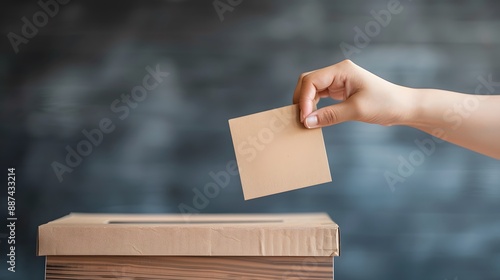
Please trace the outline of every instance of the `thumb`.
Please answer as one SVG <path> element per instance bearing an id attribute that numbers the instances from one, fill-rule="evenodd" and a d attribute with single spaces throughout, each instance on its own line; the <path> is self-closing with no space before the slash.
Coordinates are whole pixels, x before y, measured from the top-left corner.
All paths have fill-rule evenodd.
<path id="1" fill-rule="evenodd" d="M 352 109 L 349 105 L 349 101 L 346 101 L 333 105 L 321 108 L 313 112 L 305 118 L 304 125 L 308 128 L 314 128 L 327 126 L 336 124 L 355 119 L 354 118 L 354 114 Z"/>

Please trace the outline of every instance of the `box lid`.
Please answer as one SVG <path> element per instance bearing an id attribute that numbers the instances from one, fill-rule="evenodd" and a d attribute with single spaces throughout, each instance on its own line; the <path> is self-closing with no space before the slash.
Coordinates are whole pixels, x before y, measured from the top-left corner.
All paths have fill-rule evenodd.
<path id="1" fill-rule="evenodd" d="M 85 214 L 74 213 L 40 226 L 38 230 L 38 255 L 135 255 L 166 256 L 170 255 L 187 256 L 339 256 L 339 228 L 326 213 L 300 214 L 202 214 L 187 216 L 183 215 L 107 214 Z"/>

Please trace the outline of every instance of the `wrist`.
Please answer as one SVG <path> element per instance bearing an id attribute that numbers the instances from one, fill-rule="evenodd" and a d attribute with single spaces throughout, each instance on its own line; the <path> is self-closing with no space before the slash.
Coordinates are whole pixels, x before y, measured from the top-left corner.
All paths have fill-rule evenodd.
<path id="1" fill-rule="evenodd" d="M 448 107 L 445 101 L 442 100 L 442 96 L 435 90 L 421 89 L 402 87 L 401 91 L 405 98 L 405 105 L 401 105 L 407 112 L 402 119 L 400 124 L 420 129 L 427 129 L 439 126 L 444 108 Z"/>
<path id="2" fill-rule="evenodd" d="M 419 94 L 418 90 L 412 88 L 396 85 L 394 85 L 391 90 L 391 96 L 394 96 L 395 100 L 395 104 L 392 105 L 396 113 L 394 117 L 394 122 L 390 125 L 399 125 L 414 126 L 418 124 L 421 119 L 423 109 L 422 106 L 423 102 L 421 93 Z"/>

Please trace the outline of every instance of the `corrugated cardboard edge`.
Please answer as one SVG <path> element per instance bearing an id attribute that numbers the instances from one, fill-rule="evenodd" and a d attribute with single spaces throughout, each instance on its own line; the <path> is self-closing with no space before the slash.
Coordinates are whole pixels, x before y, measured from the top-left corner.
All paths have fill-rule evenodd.
<path id="1" fill-rule="evenodd" d="M 337 231 L 337 246 L 338 250 L 335 252 L 331 254 L 336 254 L 332 256 L 340 256 L 341 248 L 340 238 L 341 234 L 340 232 L 340 228 L 338 226 Z"/>
<path id="2" fill-rule="evenodd" d="M 294 217 L 302 217 L 298 220 L 278 225 L 260 224 L 254 227 L 237 225 L 184 225 L 182 230 L 163 225 L 147 226 L 136 224 L 132 227 L 128 225 L 106 224 L 109 219 L 135 220 L 139 219 L 152 221 L 165 219 L 174 220 L 185 219 L 180 215 L 98 215 L 74 213 L 38 227 L 37 254 L 41 256 L 52 255 L 144 255 L 209 256 L 338 256 L 340 252 L 340 230 L 327 214 L 323 213 L 299 214 L 280 214 L 268 215 L 264 214 L 248 215 L 194 215 L 192 219 L 218 219 L 251 218 L 270 219 Z M 166 242 L 164 236 L 177 240 L 174 244 Z"/>

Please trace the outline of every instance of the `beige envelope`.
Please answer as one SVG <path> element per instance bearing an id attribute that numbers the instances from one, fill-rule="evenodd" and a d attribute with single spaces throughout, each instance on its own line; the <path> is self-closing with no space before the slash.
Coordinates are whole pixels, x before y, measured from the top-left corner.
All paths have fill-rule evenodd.
<path id="1" fill-rule="evenodd" d="M 299 120 L 298 105 L 293 105 L 229 120 L 230 128 L 241 180 L 245 200 L 288 191 L 332 181 L 323 137 L 321 129 L 306 129 Z"/>

